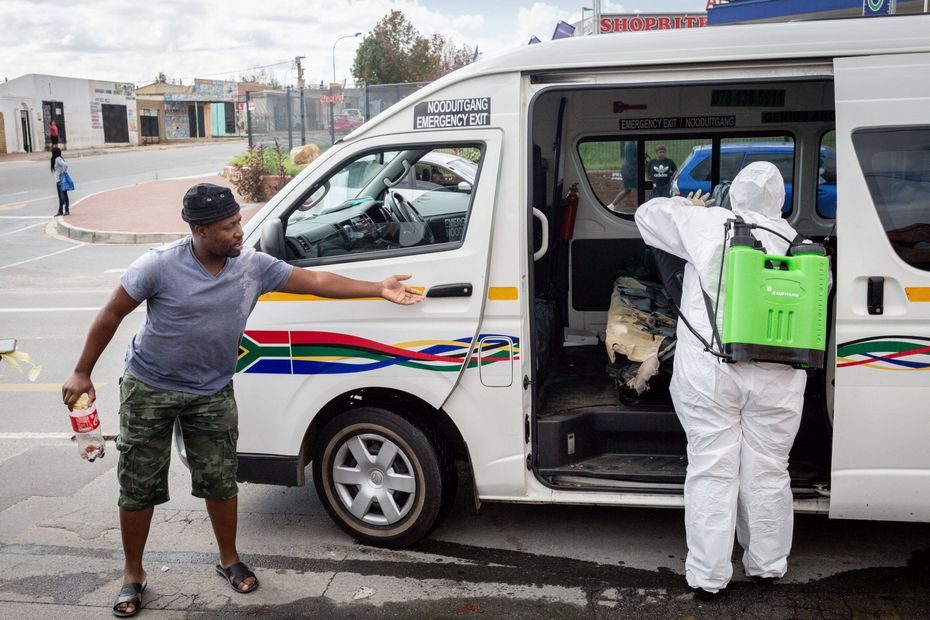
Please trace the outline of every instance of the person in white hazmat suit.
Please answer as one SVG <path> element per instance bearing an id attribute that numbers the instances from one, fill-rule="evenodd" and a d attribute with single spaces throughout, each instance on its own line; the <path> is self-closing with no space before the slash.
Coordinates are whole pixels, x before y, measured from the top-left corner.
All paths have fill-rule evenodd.
<path id="1" fill-rule="evenodd" d="M 793 535 L 793 501 L 787 469 L 789 453 L 800 424 L 806 373 L 787 365 L 752 362 L 725 363 L 706 351 L 704 345 L 679 320 L 671 392 L 676 411 L 686 433 L 688 464 L 684 492 L 687 545 L 686 580 L 700 598 L 709 599 L 726 587 L 732 576 L 731 557 L 735 534 L 744 550 L 742 559 L 746 575 L 767 580 L 784 576 Z M 780 215 L 785 196 L 784 181 L 777 168 L 768 162 L 754 162 L 739 172 L 728 191 L 733 212 L 714 206 L 705 207 L 699 191 L 695 199 L 680 197 L 650 199 L 635 212 L 635 221 L 646 243 L 686 260 L 680 311 L 708 342 L 713 342 L 710 321 L 701 286 L 713 302 L 717 298 L 724 247 L 724 222 L 737 214 L 747 222 L 766 226 L 793 240 L 797 233 Z M 768 232 L 754 228 L 752 235 L 764 245 L 768 254 L 784 255 L 789 243 Z M 722 329 L 722 310 L 717 314 L 718 330 Z M 722 289 L 718 306 L 723 308 Z"/>

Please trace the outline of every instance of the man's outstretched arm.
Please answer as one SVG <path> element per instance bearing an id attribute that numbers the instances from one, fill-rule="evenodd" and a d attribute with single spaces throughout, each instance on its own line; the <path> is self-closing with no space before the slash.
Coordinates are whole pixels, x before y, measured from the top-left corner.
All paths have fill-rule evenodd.
<path id="1" fill-rule="evenodd" d="M 327 272 L 295 268 L 289 278 L 279 291 L 295 294 L 308 294 L 331 298 L 382 297 L 387 300 L 402 305 L 414 304 L 423 300 L 422 292 L 412 287 L 404 285 L 401 281 L 409 279 L 411 275 L 394 275 L 380 282 L 373 282 L 353 279 Z"/>
<path id="2" fill-rule="evenodd" d="M 100 356 L 110 342 L 122 320 L 131 312 L 139 306 L 141 302 L 134 300 L 120 284 L 113 292 L 105 305 L 99 312 L 89 330 L 81 355 L 72 375 L 62 386 L 63 403 L 71 409 L 73 405 L 82 394 L 87 393 L 91 401 L 96 400 L 95 389 L 90 377 L 94 367 Z"/>

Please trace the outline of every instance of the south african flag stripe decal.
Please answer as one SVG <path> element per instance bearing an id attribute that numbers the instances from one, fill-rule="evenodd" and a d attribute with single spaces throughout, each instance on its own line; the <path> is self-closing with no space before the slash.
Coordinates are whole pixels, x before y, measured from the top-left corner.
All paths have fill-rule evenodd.
<path id="1" fill-rule="evenodd" d="M 290 349 L 290 333 L 286 331 L 267 331 L 255 330 L 245 332 L 240 342 L 236 372 L 244 372 L 275 374 L 292 374 L 292 365 Z"/>
<path id="2" fill-rule="evenodd" d="M 467 358 L 469 368 L 510 360 L 509 342 L 513 342 L 513 359 L 519 359 L 519 342 L 517 338 L 481 335 L 481 351 L 473 351 L 469 359 L 472 338 L 449 340 L 423 340 L 386 344 L 347 334 L 315 331 L 268 331 L 255 330 L 245 332 L 240 344 L 237 372 L 272 374 L 339 374 L 364 372 L 395 366 L 412 369 L 445 372 L 459 372 Z"/>
<path id="3" fill-rule="evenodd" d="M 860 366 L 883 370 L 913 371 L 930 369 L 930 338 L 911 336 L 884 336 L 856 340 L 840 344 L 837 348 L 837 368 Z"/>

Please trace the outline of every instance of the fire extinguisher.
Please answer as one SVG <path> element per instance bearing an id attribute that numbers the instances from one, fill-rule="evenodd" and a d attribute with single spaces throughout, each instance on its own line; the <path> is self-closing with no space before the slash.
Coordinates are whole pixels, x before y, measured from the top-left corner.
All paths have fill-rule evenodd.
<path id="1" fill-rule="evenodd" d="M 565 203 L 562 209 L 562 215 L 560 223 L 560 239 L 567 242 L 573 238 L 574 229 L 579 200 L 577 184 L 573 184 L 564 199 Z"/>

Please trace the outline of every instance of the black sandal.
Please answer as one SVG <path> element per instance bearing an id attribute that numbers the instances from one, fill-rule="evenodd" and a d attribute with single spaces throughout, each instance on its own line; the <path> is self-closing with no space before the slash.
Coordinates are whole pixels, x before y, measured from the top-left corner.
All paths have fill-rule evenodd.
<path id="1" fill-rule="evenodd" d="M 255 574 L 244 562 L 239 562 L 224 569 L 220 564 L 215 565 L 215 569 L 218 574 L 223 577 L 236 592 L 245 594 L 253 592 L 258 589 L 259 583 Z M 239 588 L 248 577 L 254 578 L 254 582 L 250 588 L 245 590 Z"/>
<path id="2" fill-rule="evenodd" d="M 131 583 L 123 585 L 117 597 L 113 606 L 113 615 L 117 617 L 130 617 L 135 615 L 143 608 L 142 595 L 147 586 L 147 580 L 140 583 Z M 116 608 L 124 604 L 133 604 L 133 611 L 125 611 Z"/>

